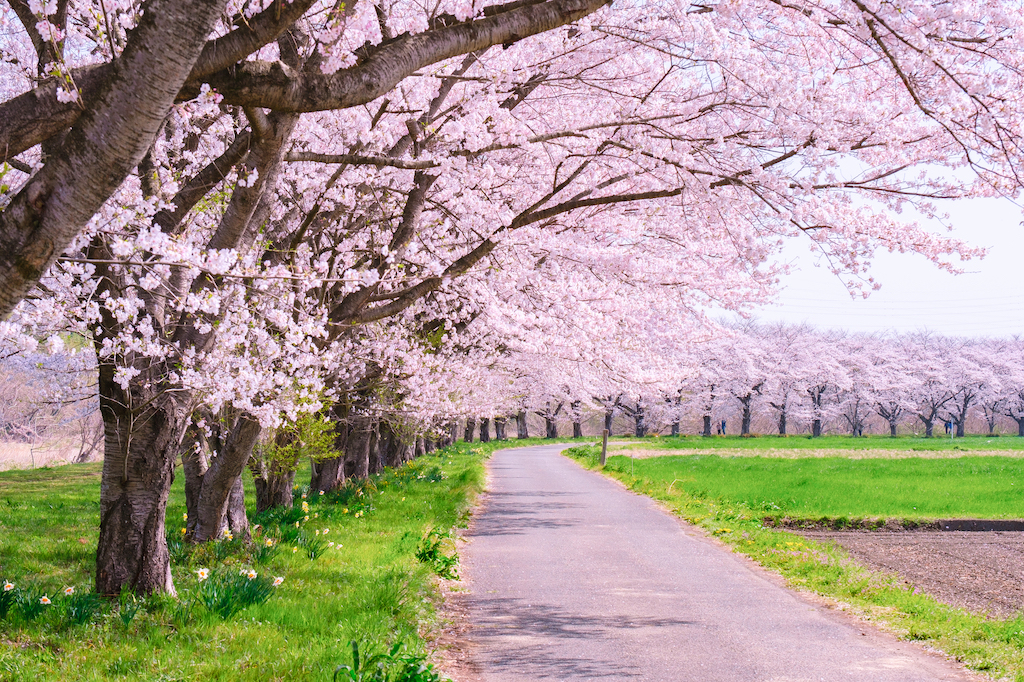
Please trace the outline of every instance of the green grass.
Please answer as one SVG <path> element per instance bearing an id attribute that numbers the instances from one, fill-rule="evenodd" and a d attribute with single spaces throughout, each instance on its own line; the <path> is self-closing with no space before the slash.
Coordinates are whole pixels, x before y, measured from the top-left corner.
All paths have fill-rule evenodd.
<path id="1" fill-rule="evenodd" d="M 887 464 L 906 463 L 910 471 L 917 471 L 918 485 L 938 486 L 923 480 L 929 467 L 948 474 L 937 479 L 945 481 L 946 489 L 969 490 L 975 483 L 959 480 L 947 466 L 959 461 L 942 459 L 894 460 L 859 459 L 840 464 L 831 459 L 731 458 L 705 457 L 672 457 L 632 461 L 625 457 L 610 457 L 603 473 L 619 480 L 633 490 L 661 501 L 667 508 L 768 569 L 781 574 L 791 586 L 817 593 L 840 607 L 910 640 L 919 640 L 956 658 L 968 667 L 1001 678 L 1024 682 L 1024 614 L 1010 619 L 993 619 L 942 604 L 927 594 L 917 593 L 896 576 L 881 574 L 861 566 L 834 542 L 814 542 L 796 534 L 763 527 L 757 504 L 773 497 L 779 479 L 786 479 L 785 489 L 799 492 L 801 503 L 811 516 L 823 516 L 829 505 L 846 498 L 845 506 L 863 516 L 882 516 L 887 509 L 903 509 L 909 498 L 887 508 L 883 495 L 875 495 L 872 501 L 858 502 L 855 493 L 824 489 L 828 487 L 808 474 L 817 470 L 848 482 L 855 468 L 880 462 Z M 970 458 L 968 468 L 987 478 L 994 470 L 982 465 L 1015 467 L 1016 458 Z M 598 459 L 600 448 L 583 446 L 566 451 L 586 467 L 600 469 Z M 998 517 L 1014 516 L 1018 501 L 1004 496 L 1006 508 L 987 506 Z M 887 480 L 898 489 L 898 466 L 873 469 L 881 475 L 875 481 Z M 981 495 L 988 505 L 996 502 L 995 497 Z M 712 480 L 723 471 L 727 482 Z M 957 508 L 976 510 L 969 501 Z M 792 475 L 802 470 L 806 475 Z"/>
<path id="2" fill-rule="evenodd" d="M 425 656 L 436 617 L 437 588 L 434 571 L 449 568 L 456 549 L 448 530 L 464 523 L 483 479 L 482 461 L 490 452 L 509 443 L 459 444 L 358 486 L 308 500 L 310 520 L 297 504 L 293 512 L 265 515 L 255 535 L 262 544 L 269 537 L 276 545 L 268 550 L 225 541 L 198 548 L 172 546 L 172 566 L 179 598 L 149 597 L 133 615 L 134 600 L 126 594 L 119 603 L 106 602 L 82 625 L 84 599 L 74 604 L 61 591 L 72 586 L 79 597 L 92 593 L 98 526 L 99 464 L 0 473 L 0 581 L 11 580 L 22 594 L 36 601 L 44 593 L 54 602 L 31 621 L 16 607 L 0 623 L 0 680 L 289 680 L 330 680 L 338 666 L 353 663 L 351 641 L 358 641 L 363 664 L 409 665 Z M 230 614 L 211 588 L 237 589 L 239 570 L 251 568 L 259 573 L 259 580 L 281 575 L 286 580 L 265 600 L 225 620 L 202 603 Z M 173 538 L 183 524 L 183 476 L 177 476 L 168 508 L 168 535 Z M 415 557 L 427 538 L 431 561 L 424 563 Z M 201 584 L 196 571 L 211 568 L 215 577 Z M 298 473 L 297 482 L 308 481 L 308 469 Z M 513 441 L 517 445 L 544 441 Z"/>
<path id="3" fill-rule="evenodd" d="M 607 470 L 629 473 L 655 484 L 670 486 L 698 499 L 727 499 L 734 505 L 764 516 L 816 519 L 821 517 L 926 519 L 949 518 L 1024 518 L 1024 458 L 966 456 L 953 459 L 884 459 L 876 458 L 854 459 L 838 457 L 785 459 L 765 457 L 722 457 L 714 455 L 685 456 L 668 456 L 631 460 L 623 456 L 608 457 Z"/>
<path id="4" fill-rule="evenodd" d="M 833 449 L 857 451 L 898 450 L 929 452 L 988 451 L 1011 450 L 1024 452 L 1024 439 L 1013 436 L 991 436 L 973 435 L 952 439 L 948 437 L 937 436 L 930 438 L 908 435 L 893 437 L 886 435 L 870 435 L 859 437 L 832 435 L 813 438 L 807 435 L 782 436 L 774 435 L 701 437 L 695 434 L 677 437 L 654 437 L 637 441 L 637 447 L 643 449 L 678 449 L 714 450 L 723 449 L 754 450 L 810 450 Z M 614 440 L 636 440 L 624 436 Z M 613 440 L 615 446 L 621 445 Z"/>

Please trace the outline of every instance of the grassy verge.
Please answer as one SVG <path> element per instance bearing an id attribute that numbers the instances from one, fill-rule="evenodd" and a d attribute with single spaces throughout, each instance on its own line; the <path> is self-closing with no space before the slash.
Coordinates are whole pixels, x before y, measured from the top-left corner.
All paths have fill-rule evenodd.
<path id="1" fill-rule="evenodd" d="M 898 579 L 871 571 L 859 565 L 834 543 L 818 543 L 788 532 L 764 528 L 761 523 L 762 514 L 741 499 L 730 498 L 727 491 L 717 495 L 708 488 L 682 486 L 678 476 L 668 479 L 664 472 L 650 476 L 648 466 L 657 469 L 656 459 L 631 461 L 624 457 L 609 457 L 604 473 L 621 481 L 630 489 L 658 500 L 681 517 L 702 528 L 768 569 L 779 573 L 794 587 L 811 591 L 834 601 L 868 621 L 875 621 L 905 638 L 924 641 L 954 657 L 972 669 L 1024 682 L 1024 616 L 1003 620 L 990 619 L 942 604 L 927 595 L 914 592 Z M 565 452 L 587 467 L 599 470 L 599 447 L 577 447 Z M 784 464 L 787 460 L 771 460 L 770 465 Z M 945 460 L 929 460 L 930 465 Z M 769 480 L 761 471 L 761 481 Z"/>
<path id="2" fill-rule="evenodd" d="M 437 595 L 435 575 L 454 576 L 458 570 L 452 528 L 464 523 L 483 482 L 483 458 L 504 444 L 459 444 L 367 481 L 323 496 L 298 497 L 294 509 L 255 517 L 254 544 L 227 539 L 195 548 L 178 542 L 184 512 L 183 477 L 176 479 L 168 509 L 168 533 L 178 597 L 136 598 L 128 593 L 112 603 L 91 595 L 97 537 L 100 465 L 92 464 L 0 473 L 0 581 L 15 587 L 0 594 L 0 680 L 330 680 L 341 664 L 340 679 L 417 681 L 438 679 L 425 662 Z M 359 644 L 359 663 L 355 661 L 351 642 Z"/>

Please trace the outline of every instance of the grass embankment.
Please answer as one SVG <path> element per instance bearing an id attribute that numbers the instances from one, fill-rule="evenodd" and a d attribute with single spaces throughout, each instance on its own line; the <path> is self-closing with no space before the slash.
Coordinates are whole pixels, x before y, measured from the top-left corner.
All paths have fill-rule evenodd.
<path id="1" fill-rule="evenodd" d="M 1016 488 L 1024 484 L 1019 460 L 1008 458 L 853 460 L 716 457 L 711 455 L 630 460 L 622 456 L 609 456 L 604 472 L 638 492 L 655 498 L 684 519 L 700 527 L 763 566 L 782 575 L 794 587 L 815 592 L 866 619 L 877 622 L 908 639 L 922 640 L 956 658 L 973 669 L 1024 682 L 1024 616 L 1003 620 L 991 619 L 942 604 L 926 594 L 917 593 L 896 576 L 883 575 L 860 566 L 839 546 L 762 526 L 764 512 L 799 514 L 812 518 L 841 514 L 853 517 L 928 517 L 941 511 L 942 516 L 1020 516 L 1021 503 Z M 599 447 L 581 447 L 566 451 L 587 467 L 598 469 Z M 927 504 L 922 494 L 936 499 L 929 511 L 912 509 Z M 823 447 L 838 447 L 831 438 Z M 986 492 L 987 484 L 997 488 Z"/>
<path id="2" fill-rule="evenodd" d="M 457 571 L 451 528 L 465 523 L 473 500 L 483 485 L 483 458 L 501 444 L 458 444 L 360 485 L 303 500 L 299 488 L 293 510 L 255 517 L 254 544 L 229 539 L 194 548 L 175 541 L 184 523 L 183 476 L 176 479 L 168 508 L 168 531 L 178 598 L 159 597 L 137 600 L 127 594 L 112 602 L 98 599 L 93 592 L 101 465 L 94 464 L 0 473 L 0 583 L 10 581 L 16 588 L 0 595 L 0 680 L 330 680 L 339 664 L 353 665 L 351 641 L 359 642 L 365 680 L 432 680 L 437 674 L 423 668 L 437 595 L 433 575 Z M 299 471 L 297 481 L 308 481 L 308 471 Z M 272 586 L 274 577 L 285 578 L 279 586 Z M 210 574 L 200 581 L 201 568 Z M 39 605 L 43 595 L 52 603 Z"/>

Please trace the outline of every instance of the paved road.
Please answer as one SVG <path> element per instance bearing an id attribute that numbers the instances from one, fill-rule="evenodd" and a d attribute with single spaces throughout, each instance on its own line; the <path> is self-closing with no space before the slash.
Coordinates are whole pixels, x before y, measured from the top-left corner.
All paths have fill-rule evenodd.
<path id="1" fill-rule="evenodd" d="M 648 499 L 630 493 L 596 473 L 586 471 L 558 453 L 562 445 L 499 451 L 490 461 L 491 491 L 464 547 L 464 573 L 469 587 L 470 649 L 474 665 L 485 682 L 545 680 L 625 680 L 725 682 L 813 681 L 914 682 L 975 679 L 948 662 L 809 602 L 782 587 L 740 557 L 695 534 Z"/>

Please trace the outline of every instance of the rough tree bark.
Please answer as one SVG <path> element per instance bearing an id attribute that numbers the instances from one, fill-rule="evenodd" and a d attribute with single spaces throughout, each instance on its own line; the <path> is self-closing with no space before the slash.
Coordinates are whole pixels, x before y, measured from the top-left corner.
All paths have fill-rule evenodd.
<path id="1" fill-rule="evenodd" d="M 467 443 L 472 443 L 474 439 L 474 435 L 476 427 L 476 423 L 474 418 L 467 418 L 463 441 Z"/>
<path id="2" fill-rule="evenodd" d="M 334 436 L 333 449 L 341 455 L 319 461 L 311 461 L 311 471 L 310 490 L 315 493 L 328 492 L 344 485 L 346 476 L 345 469 L 345 458 L 344 454 L 347 450 L 350 431 L 349 418 L 349 406 L 340 402 L 332 406 L 330 415 L 334 428 Z"/>
<path id="3" fill-rule="evenodd" d="M 250 461 L 250 471 L 252 472 L 256 498 L 256 510 L 260 512 L 279 507 L 289 508 L 293 506 L 293 490 L 295 475 L 295 468 L 291 466 L 283 466 L 278 462 L 264 463 L 253 457 Z"/>
<path id="4" fill-rule="evenodd" d="M 125 585 L 142 595 L 158 592 L 174 593 L 165 534 L 165 520 L 167 500 L 181 443 L 190 418 L 190 409 L 179 400 L 180 396 L 172 392 L 157 394 L 134 382 L 125 390 L 114 381 L 114 364 L 101 360 L 99 367 L 100 410 L 104 418 L 105 449 L 100 494 L 100 526 L 97 556 L 96 590 L 99 594 L 116 596 Z"/>
<path id="5" fill-rule="evenodd" d="M 294 502 L 292 493 L 297 462 L 268 458 L 260 449 L 253 452 L 248 465 L 253 478 L 256 497 L 256 508 L 259 512 L 278 507 L 291 508 Z M 274 440 L 279 452 L 293 444 L 298 436 L 293 430 L 281 429 L 275 435 Z"/>
<path id="6" fill-rule="evenodd" d="M 635 433 L 636 437 L 641 438 L 646 437 L 647 429 L 645 418 L 645 411 L 642 403 L 638 403 L 634 412 L 635 426 Z"/>
<path id="7" fill-rule="evenodd" d="M 486 417 L 482 417 L 479 421 L 480 427 L 480 442 L 483 443 L 490 442 L 490 418 Z"/>
<path id="8" fill-rule="evenodd" d="M 369 438 L 367 476 L 378 474 L 382 471 L 385 464 L 386 451 L 391 445 L 391 439 L 382 442 L 378 421 L 374 420 L 370 429 Z"/>
<path id="9" fill-rule="evenodd" d="M 234 493 L 237 498 L 241 491 L 241 475 L 247 463 L 261 431 L 260 423 L 244 412 L 235 421 L 222 446 L 222 450 L 210 459 L 210 465 L 203 478 L 197 510 L 197 522 L 193 537 L 195 542 L 203 542 L 219 537 L 228 526 L 229 501 Z M 248 535 L 248 524 L 245 518 L 243 501 L 242 510 L 235 509 L 230 517 L 238 524 L 235 528 L 242 538 Z"/>
<path id="10" fill-rule="evenodd" d="M 349 416 L 349 431 L 345 454 L 345 477 L 350 478 L 361 479 L 365 480 L 369 475 L 369 466 L 371 442 L 373 437 L 374 426 L 373 419 L 366 415 L 356 415 Z"/>
<path id="11" fill-rule="evenodd" d="M 499 441 L 503 441 L 507 440 L 506 432 L 505 430 L 507 422 L 507 418 L 503 416 L 494 418 L 495 434 L 495 440 Z"/>
<path id="12" fill-rule="evenodd" d="M 1018 437 L 1024 437 L 1024 416 L 1017 417 L 1011 415 L 1011 417 L 1016 423 L 1018 427 Z"/>
<path id="13" fill-rule="evenodd" d="M 517 439 L 525 439 L 529 438 L 527 418 L 527 413 L 525 410 L 521 410 L 516 414 L 517 434 Z"/>
<path id="14" fill-rule="evenodd" d="M 703 428 L 701 436 L 708 437 L 712 436 L 711 429 L 711 424 L 712 418 L 710 414 L 705 414 L 703 417 Z"/>
<path id="15" fill-rule="evenodd" d="M 750 425 L 752 416 L 751 411 L 752 394 L 747 394 L 747 395 L 739 399 L 742 407 L 741 414 L 741 436 L 750 434 Z"/>

